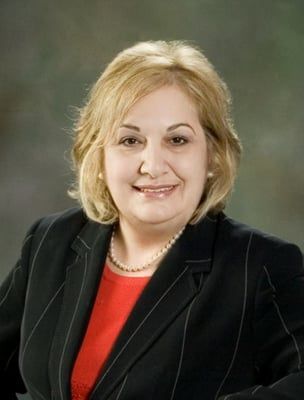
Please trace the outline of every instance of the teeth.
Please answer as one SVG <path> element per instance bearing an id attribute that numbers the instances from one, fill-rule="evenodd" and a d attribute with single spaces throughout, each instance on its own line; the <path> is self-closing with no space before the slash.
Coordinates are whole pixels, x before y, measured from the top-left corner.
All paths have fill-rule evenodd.
<path id="1" fill-rule="evenodd" d="M 156 189 L 145 188 L 141 188 L 140 191 L 145 192 L 156 193 L 161 192 L 165 192 L 169 191 L 174 187 L 172 186 L 169 187 Z"/>

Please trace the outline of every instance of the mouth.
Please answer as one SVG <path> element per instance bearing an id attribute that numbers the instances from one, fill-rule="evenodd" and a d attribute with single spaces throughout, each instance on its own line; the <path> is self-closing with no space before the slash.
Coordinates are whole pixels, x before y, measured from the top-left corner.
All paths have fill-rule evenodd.
<path id="1" fill-rule="evenodd" d="M 133 186 L 134 189 L 139 193 L 146 197 L 155 198 L 161 198 L 166 197 L 173 193 L 177 186 L 178 185 L 162 185 L 160 186 Z"/>

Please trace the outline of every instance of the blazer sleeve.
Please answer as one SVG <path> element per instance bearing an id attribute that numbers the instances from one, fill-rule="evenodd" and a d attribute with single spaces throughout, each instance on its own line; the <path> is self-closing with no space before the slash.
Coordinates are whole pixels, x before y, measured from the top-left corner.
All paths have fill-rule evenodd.
<path id="1" fill-rule="evenodd" d="M 12 270 L 1 285 L 0 290 L 0 397 L 9 400 L 17 400 L 16 393 L 25 393 L 26 389 L 22 379 L 18 364 L 19 349 L 20 343 L 20 335 L 23 312 L 25 301 L 28 277 L 28 266 L 30 263 L 30 252 L 32 239 L 35 231 L 40 221 L 37 221 L 28 232 L 24 240 L 20 258 Z"/>
<path id="2" fill-rule="evenodd" d="M 252 327 L 255 339 L 257 380 L 260 384 L 237 393 L 220 396 L 218 400 L 304 400 L 304 282 L 303 255 L 297 246 L 280 242 L 269 254 L 265 263 L 262 267 L 256 290 L 255 305 L 255 310 Z"/>

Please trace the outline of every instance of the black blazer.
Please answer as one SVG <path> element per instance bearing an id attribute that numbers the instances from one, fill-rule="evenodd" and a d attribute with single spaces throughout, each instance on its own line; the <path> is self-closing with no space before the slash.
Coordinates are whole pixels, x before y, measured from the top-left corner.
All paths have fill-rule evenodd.
<path id="1" fill-rule="evenodd" d="M 211 400 L 216 399 L 255 400 L 304 400 L 304 275 L 302 254 L 297 247 L 238 223 L 221 213 L 215 217 L 207 217 L 196 225 L 187 227 L 150 280 L 121 332 L 92 392 L 90 400 Z M 73 364 L 83 338 L 102 272 L 113 227 L 88 221 L 81 210 L 73 209 L 63 213 L 43 218 L 32 227 L 25 240 L 20 260 L 2 285 L 0 293 L 0 359 L 1 399 L 15 399 L 15 392 L 27 390 L 34 400 L 65 400 L 70 398 L 70 377 Z"/>

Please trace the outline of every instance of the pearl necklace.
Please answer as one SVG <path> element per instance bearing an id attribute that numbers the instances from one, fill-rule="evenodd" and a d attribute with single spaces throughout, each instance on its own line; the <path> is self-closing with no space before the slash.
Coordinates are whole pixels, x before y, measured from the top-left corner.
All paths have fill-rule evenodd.
<path id="1" fill-rule="evenodd" d="M 115 254 L 114 245 L 115 232 L 115 228 L 114 228 L 111 239 L 109 251 L 109 257 L 113 264 L 118 268 L 124 271 L 131 272 L 136 272 L 141 271 L 148 268 L 153 262 L 163 255 L 167 253 L 184 231 L 185 226 L 168 241 L 164 247 L 163 247 L 146 262 L 140 265 L 131 265 L 125 264 L 118 260 Z"/>

